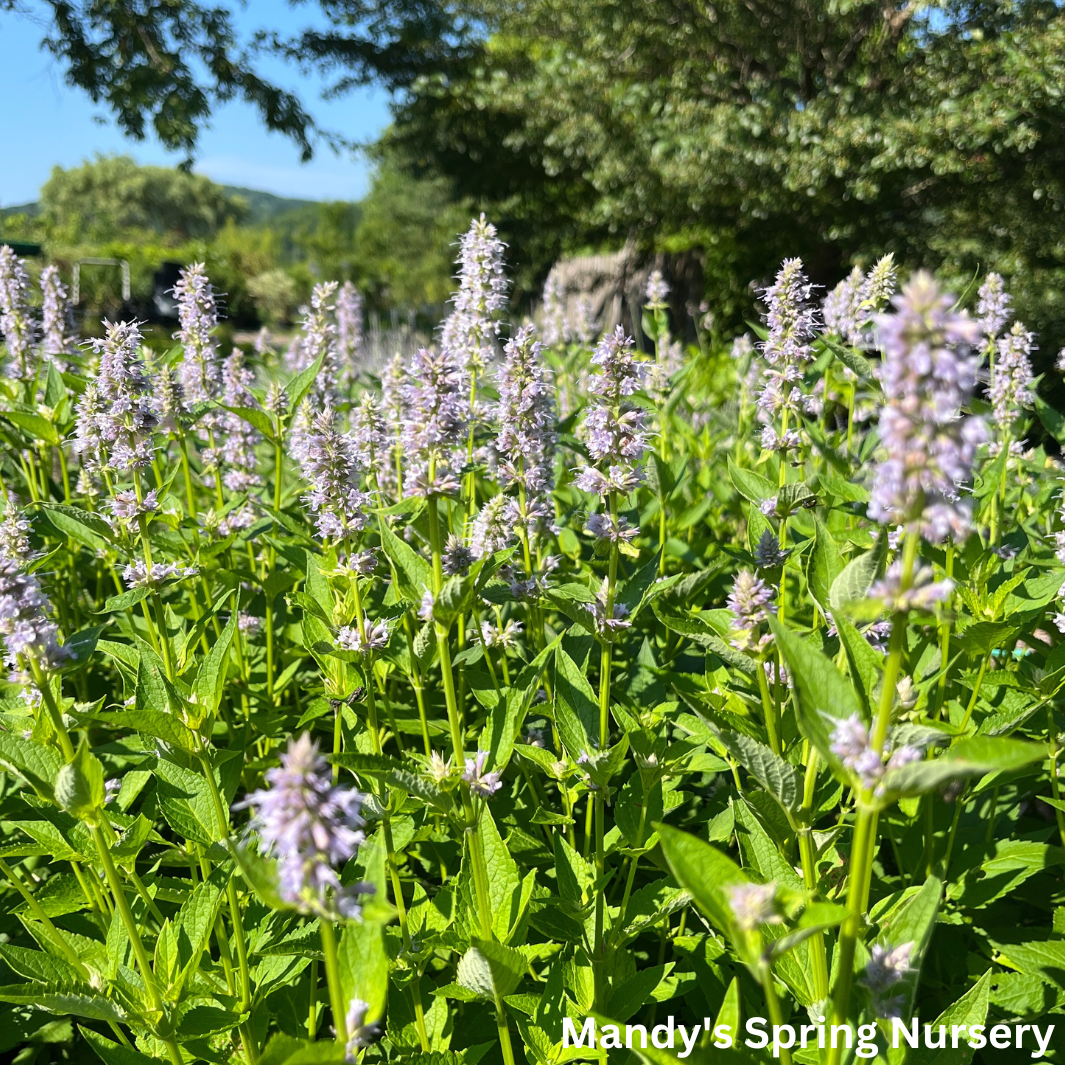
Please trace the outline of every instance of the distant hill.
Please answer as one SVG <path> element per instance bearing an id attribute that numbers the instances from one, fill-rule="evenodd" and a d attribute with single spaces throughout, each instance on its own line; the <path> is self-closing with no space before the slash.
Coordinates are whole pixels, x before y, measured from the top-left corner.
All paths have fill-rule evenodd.
<path id="1" fill-rule="evenodd" d="M 248 212 L 244 223 L 253 225 L 273 223 L 282 217 L 310 208 L 315 209 L 320 201 L 283 197 L 263 191 L 232 186 L 222 185 L 224 192 L 231 197 L 238 197 L 246 204 Z M 0 206 L 0 218 L 18 215 L 26 215 L 33 218 L 39 214 L 40 208 L 37 202 L 11 206 Z"/>
<path id="2" fill-rule="evenodd" d="M 247 223 L 252 225 L 269 223 L 281 216 L 305 208 L 316 208 L 319 201 L 283 197 L 263 191 L 224 185 L 222 187 L 228 196 L 241 198 L 248 207 Z"/>

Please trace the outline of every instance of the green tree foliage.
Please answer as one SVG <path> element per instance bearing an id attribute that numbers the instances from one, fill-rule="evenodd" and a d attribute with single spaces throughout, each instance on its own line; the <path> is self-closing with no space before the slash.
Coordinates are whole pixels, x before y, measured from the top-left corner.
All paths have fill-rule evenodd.
<path id="1" fill-rule="evenodd" d="M 375 176 L 370 193 L 362 202 L 362 219 L 355 235 L 356 277 L 377 304 L 414 308 L 445 303 L 452 288 L 453 234 L 468 225 L 468 210 L 464 205 L 455 203 L 448 182 L 439 176 L 409 177 L 394 161 L 384 161 Z"/>
<path id="2" fill-rule="evenodd" d="M 475 0 L 479 18 L 491 31 L 483 50 L 461 70 L 421 79 L 402 103 L 393 137 L 422 162 L 438 168 L 478 201 L 501 205 L 516 241 L 534 229 L 547 230 L 529 245 L 546 260 L 561 245 L 634 236 L 648 244 L 705 247 L 713 286 L 744 304 L 747 278 L 766 276 L 784 254 L 803 253 L 819 280 L 834 281 L 854 258 L 893 249 L 900 260 L 927 263 L 963 274 L 990 263 L 1011 277 L 1019 302 L 1043 324 L 1056 306 L 1065 259 L 1065 186 L 1062 182 L 1065 116 L 1060 89 L 1065 73 L 1065 20 L 1058 5 L 1042 1 L 884 4 L 878 0 L 690 3 L 685 0 Z"/>
<path id="3" fill-rule="evenodd" d="M 46 221 L 70 240 L 109 240 L 129 230 L 141 230 L 186 239 L 212 236 L 230 219 L 240 219 L 246 212 L 246 206 L 207 177 L 172 168 L 139 165 L 129 156 L 98 156 L 95 160 L 70 169 L 55 167 L 41 191 L 40 206 Z"/>

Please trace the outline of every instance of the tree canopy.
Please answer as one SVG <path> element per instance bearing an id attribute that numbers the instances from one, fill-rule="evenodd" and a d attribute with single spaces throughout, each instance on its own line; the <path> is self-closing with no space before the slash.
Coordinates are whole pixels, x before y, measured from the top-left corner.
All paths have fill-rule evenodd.
<path id="1" fill-rule="evenodd" d="M 41 191 L 40 208 L 47 222 L 70 240 L 108 240 L 131 229 L 174 235 L 181 239 L 212 236 L 229 218 L 240 219 L 246 212 L 246 205 L 206 177 L 177 169 L 154 166 L 140 166 L 129 156 L 99 156 L 93 161 L 68 170 L 56 166 Z"/>
<path id="2" fill-rule="evenodd" d="M 1065 15 L 1056 0 L 492 0 L 316 0 L 330 27 L 288 36 L 267 28 L 252 41 L 239 42 L 227 12 L 189 0 L 142 0 L 118 6 L 97 0 L 35 0 L 54 20 L 45 44 L 68 65 L 68 78 L 111 107 L 127 132 L 142 137 L 150 122 L 163 142 L 190 150 L 213 104 L 238 94 L 258 105 L 268 126 L 291 134 L 308 154 L 322 133 L 304 104 L 257 75 L 256 59 L 268 51 L 331 75 L 336 93 L 373 81 L 393 91 L 395 122 L 385 141 L 408 172 L 494 213 L 530 280 L 562 251 L 633 241 L 656 250 L 701 249 L 716 305 L 738 316 L 749 307 L 748 281 L 767 277 L 783 255 L 802 254 L 817 281 L 835 282 L 851 262 L 893 250 L 901 263 L 937 267 L 962 282 L 979 269 L 997 268 L 1011 281 L 1019 309 L 1041 328 L 1061 314 L 1065 259 Z"/>

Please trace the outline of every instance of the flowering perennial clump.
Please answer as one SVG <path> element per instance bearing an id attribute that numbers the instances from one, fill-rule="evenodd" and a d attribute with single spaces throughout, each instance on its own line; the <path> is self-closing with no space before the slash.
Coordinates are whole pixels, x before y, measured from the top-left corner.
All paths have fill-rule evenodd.
<path id="1" fill-rule="evenodd" d="M 940 1015 L 996 1024 L 1023 1006 L 1028 1036 L 1054 1008 L 1044 962 L 1055 942 L 1065 824 L 1055 772 L 1065 731 L 1058 685 L 1065 646 L 1065 530 L 1052 389 L 1041 397 L 1033 336 L 1015 321 L 1000 278 L 957 306 L 928 274 L 910 276 L 897 296 L 892 258 L 853 272 L 821 302 L 799 259 L 788 259 L 765 295 L 765 342 L 723 336 L 728 308 L 683 300 L 655 273 L 630 302 L 563 291 L 561 267 L 548 279 L 542 327 L 507 320 L 509 289 L 498 235 L 484 218 L 463 237 L 451 317 L 376 369 L 361 348 L 362 310 L 355 286 L 320 279 L 291 337 L 238 332 L 222 354 L 217 294 L 202 263 L 182 272 L 178 347 L 129 321 L 109 322 L 84 346 L 65 311 L 62 267 L 45 269 L 38 295 L 23 264 L 4 252 L 0 394 L 0 640 L 8 671 L 0 701 L 3 960 L 13 973 L 0 990 L 14 1040 L 67 1057 L 138 1055 L 166 1065 L 464 1057 L 498 1065 L 565 1060 L 560 1017 L 616 1016 L 649 1030 L 682 1000 L 715 1017 L 806 1017 L 834 1033 Z M 848 1046 L 790 1047 L 776 1043 L 778 1060 L 846 1065 Z M 599 337 L 590 308 L 612 323 Z"/>

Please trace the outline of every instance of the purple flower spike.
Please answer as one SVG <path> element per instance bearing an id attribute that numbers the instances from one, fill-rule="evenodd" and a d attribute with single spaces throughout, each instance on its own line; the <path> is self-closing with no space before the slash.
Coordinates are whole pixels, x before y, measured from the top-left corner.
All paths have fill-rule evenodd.
<path id="1" fill-rule="evenodd" d="M 605 497 L 615 491 L 625 496 L 643 481 L 639 465 L 648 445 L 645 412 L 627 401 L 644 385 L 649 365 L 635 357 L 633 341 L 619 325 L 614 332 L 605 336 L 596 347 L 591 360 L 600 370 L 590 381 L 590 390 L 597 399 L 586 413 L 583 428 L 589 453 L 596 465 L 582 468 L 577 478 L 578 488 Z"/>
<path id="2" fill-rule="evenodd" d="M 985 439 L 984 423 L 977 417 L 962 417 L 959 411 L 969 398 L 976 382 L 977 361 L 970 353 L 970 346 L 980 338 L 979 324 L 952 310 L 953 298 L 941 292 L 931 275 L 919 271 L 893 301 L 896 313 L 877 316 L 876 324 L 884 355 L 881 376 L 886 402 L 880 414 L 879 431 L 886 453 L 875 472 L 868 517 L 885 524 L 919 528 L 926 538 L 938 542 L 949 536 L 963 539 L 971 525 L 971 505 L 960 497 L 959 486 L 970 478 L 977 445 Z"/>
<path id="3" fill-rule="evenodd" d="M 30 356 L 35 334 L 28 306 L 29 277 L 23 262 L 6 243 L 0 246 L 0 332 L 13 363 L 8 372 L 17 379 L 29 379 L 33 374 Z"/>
<path id="4" fill-rule="evenodd" d="M 184 347 L 184 359 L 180 366 L 180 380 L 188 407 L 215 399 L 220 389 L 222 376 L 216 341 L 212 334 L 218 323 L 218 310 L 214 293 L 203 263 L 195 263 L 182 270 L 173 291 L 178 303 L 179 330 L 173 335 Z"/>
<path id="5" fill-rule="evenodd" d="M 458 290 L 452 297 L 453 311 L 442 327 L 441 344 L 443 349 L 451 353 L 462 373 L 476 372 L 492 360 L 496 351 L 495 340 L 499 332 L 498 314 L 507 306 L 507 281 L 504 270 L 503 253 L 505 246 L 499 239 L 495 227 L 482 215 L 474 221 L 460 242 Z"/>
<path id="6" fill-rule="evenodd" d="M 365 839 L 360 811 L 363 798 L 355 789 L 333 785 L 329 767 L 306 732 L 297 740 L 290 740 L 287 752 L 281 755 L 281 766 L 265 772 L 267 787 L 248 794 L 238 808 L 249 807 L 254 811 L 249 827 L 260 834 L 262 852 L 277 858 L 281 898 L 303 910 L 334 920 L 339 916 L 359 916 L 358 898 L 368 890 L 363 886 L 342 886 L 335 870 L 354 856 Z"/>

